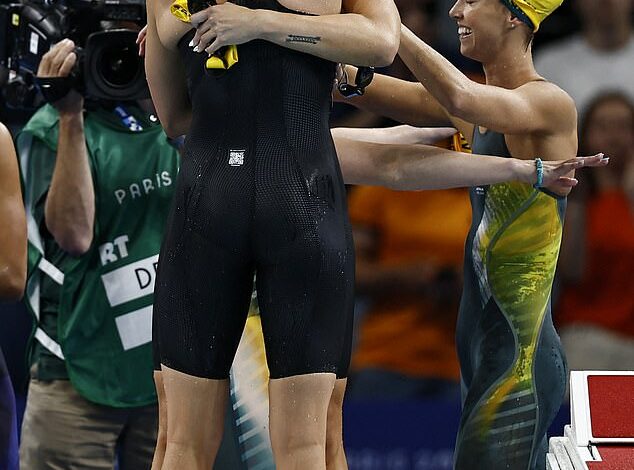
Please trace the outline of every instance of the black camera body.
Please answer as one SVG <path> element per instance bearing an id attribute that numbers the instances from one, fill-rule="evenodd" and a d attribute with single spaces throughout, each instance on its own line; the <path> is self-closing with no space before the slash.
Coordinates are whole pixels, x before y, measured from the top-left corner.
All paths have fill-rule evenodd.
<path id="1" fill-rule="evenodd" d="M 7 105 L 16 108 L 36 108 L 43 102 L 37 91 L 35 76 L 42 57 L 53 44 L 65 38 L 70 38 L 76 45 L 77 63 L 70 77 L 72 87 L 89 99 L 113 101 L 124 101 L 140 99 L 149 97 L 143 61 L 138 55 L 136 41 L 137 31 L 123 27 L 126 23 L 140 27 L 145 24 L 145 0 L 23 0 L 22 3 L 0 4 L 0 84 L 3 88 Z"/>

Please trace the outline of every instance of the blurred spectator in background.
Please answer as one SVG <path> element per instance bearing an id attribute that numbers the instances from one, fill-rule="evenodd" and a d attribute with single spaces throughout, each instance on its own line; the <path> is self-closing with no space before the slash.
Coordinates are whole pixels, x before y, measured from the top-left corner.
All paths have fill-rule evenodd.
<path id="1" fill-rule="evenodd" d="M 611 93 L 600 96 L 590 103 L 580 131 L 580 152 L 602 151 L 611 158 L 608 167 L 584 174 L 585 179 L 569 200 L 560 264 L 562 290 L 557 319 L 571 370 L 594 369 L 634 370 L 634 103 L 623 94 Z"/>
<path id="2" fill-rule="evenodd" d="M 85 102 L 81 95 L 73 90 L 38 111 L 19 135 L 17 142 L 25 184 L 25 199 L 29 221 L 29 277 L 27 286 L 28 302 L 38 322 L 32 346 L 32 368 L 20 449 L 22 470 L 85 468 L 114 469 L 117 453 L 121 470 L 150 469 L 156 441 L 158 417 L 152 371 L 151 327 L 154 275 L 164 227 L 180 160 L 149 108 L 148 103 Z M 72 41 L 64 40 L 56 44 L 41 60 L 38 77 L 67 78 L 77 59 Z"/>
<path id="3" fill-rule="evenodd" d="M 9 300 L 17 300 L 21 298 L 24 290 L 26 274 L 26 223 L 21 194 L 17 160 L 11 136 L 6 127 L 0 123 L 0 219 L 2 223 L 0 230 L 0 301 Z M 0 469 L 7 470 L 18 470 L 18 454 L 17 423 L 14 393 L 1 349 L 0 350 Z"/>
<path id="4" fill-rule="evenodd" d="M 590 100 L 602 91 L 613 90 L 621 90 L 634 99 L 634 36 L 632 32 L 632 14 L 634 6 L 634 0 L 575 0 L 575 4 L 582 23 L 582 31 L 578 34 L 537 51 L 535 55 L 536 70 L 547 79 L 557 84 L 572 96 L 581 117 Z"/>
<path id="5" fill-rule="evenodd" d="M 351 374 L 347 396 L 351 399 L 418 399 L 458 394 L 459 367 L 455 350 L 455 325 L 462 285 L 461 280 L 464 241 L 470 225 L 471 213 L 467 190 L 462 189 L 418 192 L 400 192 L 378 187 L 359 187 L 352 191 L 349 202 L 349 211 L 354 230 L 357 261 L 357 293 L 369 301 L 368 312 L 361 316 L 357 348 L 353 354 Z"/>
<path id="6" fill-rule="evenodd" d="M 438 5 L 436 0 L 396 0 L 402 23 L 407 26 L 419 37 L 429 44 L 435 44 L 437 37 L 437 7 Z M 414 76 L 398 55 L 388 70 L 389 75 L 406 80 L 415 80 Z"/>

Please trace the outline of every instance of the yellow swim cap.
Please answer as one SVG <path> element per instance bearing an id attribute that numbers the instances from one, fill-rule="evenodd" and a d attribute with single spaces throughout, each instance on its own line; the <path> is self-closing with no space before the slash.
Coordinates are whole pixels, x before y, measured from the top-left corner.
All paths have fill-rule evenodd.
<path id="1" fill-rule="evenodd" d="M 563 0 L 501 0 L 516 16 L 527 24 L 536 32 L 543 20 L 558 8 L 563 2 Z"/>

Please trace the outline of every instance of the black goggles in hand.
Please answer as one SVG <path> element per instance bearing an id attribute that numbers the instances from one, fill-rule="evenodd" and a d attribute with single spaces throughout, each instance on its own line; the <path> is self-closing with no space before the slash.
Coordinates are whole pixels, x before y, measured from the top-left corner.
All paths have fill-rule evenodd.
<path id="1" fill-rule="evenodd" d="M 348 83 L 348 77 L 344 67 L 342 80 L 340 82 L 338 86 L 339 93 L 345 98 L 350 98 L 354 96 L 361 96 L 365 93 L 365 89 L 372 82 L 374 75 L 374 67 L 359 67 L 355 79 L 354 85 Z"/>

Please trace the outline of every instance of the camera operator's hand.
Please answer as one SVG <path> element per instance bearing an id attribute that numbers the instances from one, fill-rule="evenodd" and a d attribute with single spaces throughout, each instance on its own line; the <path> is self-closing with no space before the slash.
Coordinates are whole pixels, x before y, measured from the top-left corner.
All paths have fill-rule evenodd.
<path id="1" fill-rule="evenodd" d="M 68 77 L 77 61 L 77 57 L 74 51 L 76 46 L 73 41 L 69 39 L 65 39 L 54 45 L 43 57 L 38 68 L 37 77 L 44 78 L 61 78 Z M 67 95 L 51 104 L 62 114 L 74 114 L 81 113 L 83 108 L 83 97 L 76 91 L 72 89 Z"/>

